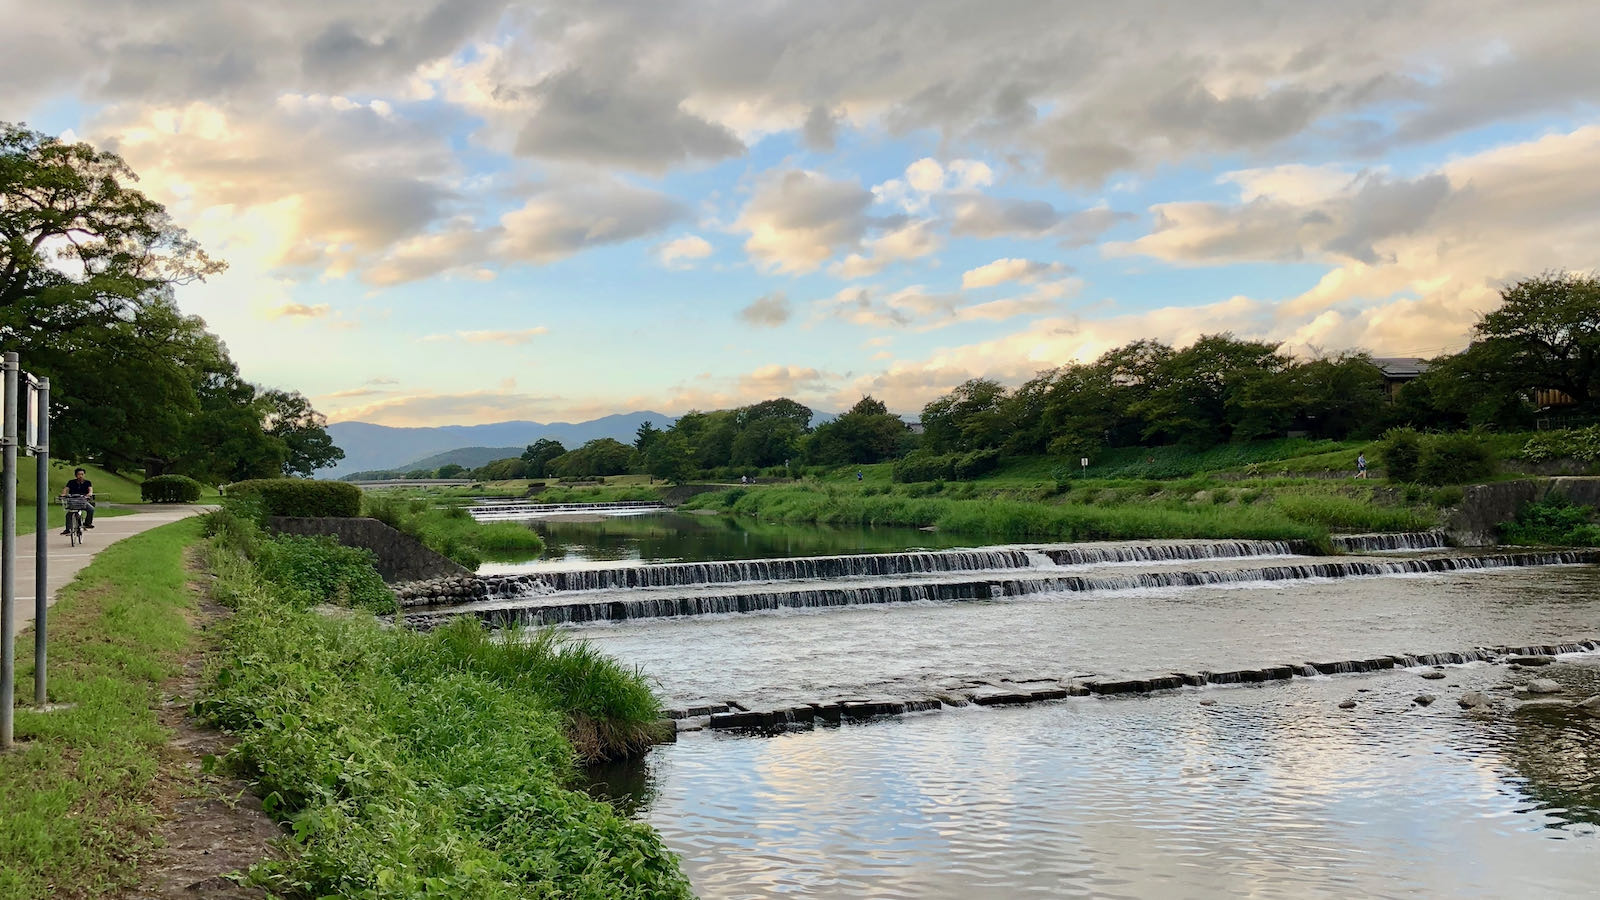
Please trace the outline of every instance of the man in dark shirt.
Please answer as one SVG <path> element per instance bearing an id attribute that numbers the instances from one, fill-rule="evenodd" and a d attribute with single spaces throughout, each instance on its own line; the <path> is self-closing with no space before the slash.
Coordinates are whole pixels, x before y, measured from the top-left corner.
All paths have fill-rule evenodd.
<path id="1" fill-rule="evenodd" d="M 73 479 L 68 481 L 61 492 L 61 496 L 81 496 L 91 501 L 85 515 L 84 527 L 93 529 L 94 507 L 92 502 L 94 494 L 92 482 L 85 477 L 86 471 L 82 468 L 76 468 Z"/>

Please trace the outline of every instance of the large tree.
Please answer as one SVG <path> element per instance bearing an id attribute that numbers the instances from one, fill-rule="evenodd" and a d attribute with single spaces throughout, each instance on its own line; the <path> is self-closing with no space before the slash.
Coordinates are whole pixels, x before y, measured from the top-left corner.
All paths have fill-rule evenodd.
<path id="1" fill-rule="evenodd" d="M 200 319 L 179 312 L 173 289 L 223 271 L 155 202 L 131 186 L 138 178 L 120 157 L 83 143 L 67 143 L 17 125 L 0 122 L 0 340 L 23 355 L 28 370 L 52 378 L 53 449 L 61 458 L 98 459 L 111 468 L 144 467 L 151 475 L 173 470 L 213 481 L 287 473 L 307 474 L 343 456 L 327 437 L 321 418 L 299 394 L 260 390 L 241 380 L 225 348 Z"/>
<path id="2" fill-rule="evenodd" d="M 1502 290 L 1503 305 L 1482 317 L 1475 330 L 1481 346 L 1480 356 L 1494 358 L 1503 386 L 1528 391 L 1556 388 L 1581 405 L 1600 398 L 1600 275 L 1552 272 L 1518 282 Z"/>
<path id="3" fill-rule="evenodd" d="M 536 441 L 525 448 L 520 458 L 525 464 L 527 477 L 542 478 L 550 474 L 549 463 L 565 454 L 567 450 L 559 441 L 544 438 Z"/>

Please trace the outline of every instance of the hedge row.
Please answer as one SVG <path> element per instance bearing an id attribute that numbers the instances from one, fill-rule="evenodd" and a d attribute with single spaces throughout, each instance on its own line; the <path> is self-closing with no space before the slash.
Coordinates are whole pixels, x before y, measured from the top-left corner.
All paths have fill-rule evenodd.
<path id="1" fill-rule="evenodd" d="M 350 483 L 289 478 L 248 480 L 225 486 L 224 495 L 231 500 L 252 500 L 259 503 L 262 515 L 298 517 L 357 517 L 361 515 L 361 490 Z"/>
<path id="2" fill-rule="evenodd" d="M 197 481 L 184 475 L 161 475 L 149 478 L 142 482 L 140 489 L 142 498 L 145 502 L 162 503 L 193 503 L 199 501 L 203 486 Z"/>

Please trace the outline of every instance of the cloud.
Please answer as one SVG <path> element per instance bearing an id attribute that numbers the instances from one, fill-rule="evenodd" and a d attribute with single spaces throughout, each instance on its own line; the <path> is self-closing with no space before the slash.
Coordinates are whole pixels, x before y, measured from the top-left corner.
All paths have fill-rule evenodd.
<path id="1" fill-rule="evenodd" d="M 943 240 L 934 229 L 935 224 L 932 220 L 915 221 L 864 242 L 864 253 L 852 254 L 829 268 L 830 274 L 849 280 L 870 276 L 879 272 L 891 263 L 915 259 L 931 255 L 943 247 Z"/>
<path id="2" fill-rule="evenodd" d="M 1382 172 L 1353 173 L 1337 191 L 1328 195 L 1329 173 L 1319 171 L 1309 183 L 1302 171 L 1233 173 L 1227 179 L 1241 185 L 1241 204 L 1188 202 L 1159 204 L 1151 208 L 1156 222 L 1152 232 L 1131 242 L 1107 245 L 1111 254 L 1140 254 L 1183 264 L 1218 264 L 1261 261 L 1296 261 L 1308 259 L 1354 260 L 1372 265 L 1380 260 L 1377 248 L 1390 239 L 1422 230 L 1446 202 L 1451 191 L 1450 178 L 1438 172 L 1412 179 L 1395 179 Z"/>
<path id="3" fill-rule="evenodd" d="M 750 234 L 744 246 L 752 258 L 765 270 L 786 273 L 801 273 L 815 270 L 839 250 L 857 247 L 868 226 L 867 211 L 874 197 L 856 182 L 832 179 L 819 173 L 800 170 L 780 170 L 764 176 L 734 225 Z"/>
<path id="4" fill-rule="evenodd" d="M 801 130 L 803 139 L 807 147 L 815 151 L 824 152 L 833 150 L 836 144 L 839 122 L 833 112 L 821 105 L 815 105 L 809 110 Z"/>
<path id="5" fill-rule="evenodd" d="M 543 264 L 566 258 L 591 247 L 620 243 L 658 233 L 686 218 L 689 211 L 677 200 L 662 193 L 613 181 L 556 188 L 535 195 L 520 208 L 504 214 L 500 220 L 501 231 L 494 249 L 498 258 Z"/>
<path id="6" fill-rule="evenodd" d="M 915 285 L 888 292 L 869 287 L 850 287 L 811 305 L 816 318 L 835 318 L 860 326 L 884 328 L 907 328 L 918 331 L 928 331 L 976 321 L 999 321 L 1060 311 L 1062 303 L 1080 291 L 1083 283 L 1075 278 L 1038 284 L 1024 295 L 974 303 L 965 294 L 930 292 L 922 286 Z"/>
<path id="7" fill-rule="evenodd" d="M 702 259 L 711 255 L 715 251 L 710 243 L 699 236 L 690 234 L 664 243 L 657 249 L 657 257 L 663 265 L 669 268 L 688 268 L 688 261 Z"/>
<path id="8" fill-rule="evenodd" d="M 457 393 L 427 393 L 394 395 L 366 404 L 333 408 L 326 413 L 331 421 L 358 421 L 401 427 L 424 427 L 445 424 L 458 424 L 505 421 L 515 419 L 535 419 L 561 398 L 501 390 L 480 390 Z"/>
<path id="9" fill-rule="evenodd" d="M 535 338 L 549 333 L 549 329 L 543 326 L 517 330 L 464 330 L 451 333 L 439 333 L 427 335 L 418 340 L 432 343 L 439 342 L 457 341 L 476 344 L 500 344 L 508 346 L 520 346 L 529 343 Z"/>
<path id="10" fill-rule="evenodd" d="M 309 319 L 326 317 L 332 314 L 332 307 L 328 304 L 309 305 L 301 303 L 289 303 L 268 311 L 267 317 L 271 319 L 294 318 L 302 318 Z"/>
<path id="11" fill-rule="evenodd" d="M 783 291 L 775 291 L 759 298 L 739 311 L 739 318 L 746 323 L 756 327 L 776 327 L 788 321 L 792 314 L 792 307 Z"/>
<path id="12" fill-rule="evenodd" d="M 1018 258 L 1003 258 L 962 273 L 962 288 L 969 289 L 987 287 L 1013 281 L 1030 283 L 1070 270 L 1061 263 L 1046 263 Z"/>
<path id="13" fill-rule="evenodd" d="M 656 173 L 689 161 L 712 160 L 743 154 L 745 146 L 726 126 L 706 120 L 683 109 L 682 102 L 659 85 L 630 71 L 606 72 L 604 81 L 575 68 L 552 75 L 530 91 L 537 99 L 537 109 L 516 138 L 516 153 L 553 159 L 627 168 Z"/>
<path id="14" fill-rule="evenodd" d="M 985 238 L 1008 236 L 1036 237 L 1047 235 L 1063 222 L 1063 215 L 1048 201 L 1001 198 L 981 194 L 969 193 L 955 196 L 951 213 L 952 231 L 955 235 Z"/>

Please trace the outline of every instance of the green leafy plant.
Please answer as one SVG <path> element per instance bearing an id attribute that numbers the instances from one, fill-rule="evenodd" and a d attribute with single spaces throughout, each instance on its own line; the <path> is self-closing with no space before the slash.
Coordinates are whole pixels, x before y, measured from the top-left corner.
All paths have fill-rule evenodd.
<path id="1" fill-rule="evenodd" d="M 358 487 L 347 483 L 293 478 L 247 480 L 227 485 L 223 490 L 224 497 L 236 499 L 254 498 L 259 501 L 263 515 L 294 517 L 355 517 L 361 515 L 362 493 Z"/>
<path id="2" fill-rule="evenodd" d="M 1578 505 L 1563 495 L 1553 494 L 1543 500 L 1525 505 L 1519 510 L 1514 520 L 1499 526 L 1501 539 L 1507 543 L 1541 545 L 1600 546 L 1600 524 L 1596 524 L 1600 511 L 1594 507 Z"/>
<path id="3" fill-rule="evenodd" d="M 183 475 L 160 475 L 146 479 L 140 486 L 141 498 L 147 502 L 162 503 L 194 503 L 199 501 L 203 487 L 198 481 Z"/>
<path id="4" fill-rule="evenodd" d="M 264 578 L 276 584 L 302 608 L 326 601 L 335 605 L 381 612 L 392 612 L 395 608 L 394 598 L 373 566 L 374 555 L 366 549 L 343 546 L 330 537 L 283 535 L 258 541 L 254 559 Z"/>

